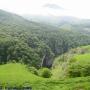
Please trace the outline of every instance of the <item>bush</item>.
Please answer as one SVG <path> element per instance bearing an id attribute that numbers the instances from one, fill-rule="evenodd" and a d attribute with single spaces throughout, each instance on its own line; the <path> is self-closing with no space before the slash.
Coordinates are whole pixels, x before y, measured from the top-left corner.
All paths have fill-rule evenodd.
<path id="1" fill-rule="evenodd" d="M 39 70 L 40 72 L 39 71 L 40 76 L 44 77 L 45 78 L 50 78 L 52 74 L 51 73 L 50 69 L 46 68 L 43 68 Z"/>
<path id="2" fill-rule="evenodd" d="M 74 63 L 70 64 L 70 65 L 68 69 L 69 78 L 70 77 L 77 77 L 86 76 L 90 76 L 90 65 L 88 63 L 83 65 L 80 63 Z"/>
<path id="3" fill-rule="evenodd" d="M 87 66 L 82 69 L 81 76 L 90 76 L 90 65 L 85 65 Z"/>
<path id="4" fill-rule="evenodd" d="M 37 75 L 38 75 L 38 70 L 34 67 L 28 67 L 29 71 L 34 74 Z"/>
<path id="5" fill-rule="evenodd" d="M 74 64 L 71 64 L 68 69 L 69 78 L 70 77 L 80 77 L 81 75 L 80 68 L 75 66 L 78 66 Z"/>

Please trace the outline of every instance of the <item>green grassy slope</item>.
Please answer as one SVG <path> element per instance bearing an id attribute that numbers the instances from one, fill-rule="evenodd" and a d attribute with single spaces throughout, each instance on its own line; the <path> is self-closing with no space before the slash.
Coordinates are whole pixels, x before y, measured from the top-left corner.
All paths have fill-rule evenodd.
<path id="1" fill-rule="evenodd" d="M 28 84 L 28 85 L 32 87 L 32 90 L 81 90 L 79 89 L 86 90 L 90 90 L 90 85 L 89 87 L 90 83 L 90 77 L 83 78 L 85 77 L 79 78 L 75 78 L 74 80 L 74 78 L 62 80 L 46 79 L 36 76 L 32 74 L 27 70 L 25 65 L 19 64 L 15 63 L 17 64 L 14 64 L 10 63 L 12 64 L 1 65 L 0 68 L 0 85 L 4 86 L 8 86 L 12 87 L 14 86 L 21 87 Z"/>
<path id="2" fill-rule="evenodd" d="M 57 79 L 64 78 L 67 76 L 68 66 L 73 64 L 80 65 L 82 67 L 86 67 L 88 64 L 90 67 L 90 45 L 86 46 L 83 46 L 73 49 L 70 50 L 66 53 L 55 58 L 55 60 L 53 64 L 52 70 L 53 76 L 51 77 Z"/>
<path id="3" fill-rule="evenodd" d="M 73 57 L 77 60 L 75 61 L 83 62 L 84 63 L 88 61 L 89 63 L 90 61 L 90 54 L 79 54 L 81 55 L 76 55 Z"/>
<path id="4" fill-rule="evenodd" d="M 33 83 L 40 81 L 38 80 L 43 80 L 43 78 L 39 77 L 36 76 L 29 72 L 27 68 L 26 70 L 26 66 L 21 64 L 16 64 L 18 63 L 14 64 L 10 63 L 12 64 L 0 65 L 0 80 L 1 84 L 2 84 L 6 83 L 7 85 L 7 83 L 11 85 L 12 86 L 16 85 L 17 86 L 23 85 L 23 84 L 28 82 L 32 84 Z"/>

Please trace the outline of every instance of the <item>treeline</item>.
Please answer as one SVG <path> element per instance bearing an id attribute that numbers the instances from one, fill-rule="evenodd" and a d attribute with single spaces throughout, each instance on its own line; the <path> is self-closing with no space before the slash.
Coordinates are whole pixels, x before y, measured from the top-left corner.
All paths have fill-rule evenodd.
<path id="1" fill-rule="evenodd" d="M 47 31 L 42 31 L 38 33 L 32 32 L 34 33 L 29 32 L 25 31 L 27 32 L 21 32 L 18 34 L 17 30 L 16 32 L 15 30 L 15 35 L 13 35 L 12 36 L 12 32 L 10 32 L 11 34 L 5 35 L 5 33 L 2 35 L 0 35 L 0 61 L 1 65 L 3 63 L 7 63 L 7 62 L 15 60 L 17 62 L 19 62 L 31 65 L 37 67 L 44 66 L 48 66 L 49 68 L 52 64 L 54 57 L 58 55 L 62 54 L 67 51 L 71 48 L 78 47 L 76 46 L 86 45 L 90 44 L 90 36 L 86 35 L 82 35 L 81 33 L 81 35 L 78 33 L 62 31 L 51 31 L 45 32 Z M 17 32 L 17 35 L 16 33 Z"/>

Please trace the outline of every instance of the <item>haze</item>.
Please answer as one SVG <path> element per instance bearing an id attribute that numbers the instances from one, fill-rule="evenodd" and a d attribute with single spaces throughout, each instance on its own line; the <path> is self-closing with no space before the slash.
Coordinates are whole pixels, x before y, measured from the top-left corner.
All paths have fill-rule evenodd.
<path id="1" fill-rule="evenodd" d="M 0 0 L 0 9 L 1 9 L 14 13 L 21 15 L 27 14 L 34 15 L 41 15 L 48 16 L 46 15 L 57 16 L 72 16 L 80 18 L 90 19 L 90 13 L 89 8 L 90 10 L 90 6 L 89 3 L 90 5 L 90 0 Z"/>

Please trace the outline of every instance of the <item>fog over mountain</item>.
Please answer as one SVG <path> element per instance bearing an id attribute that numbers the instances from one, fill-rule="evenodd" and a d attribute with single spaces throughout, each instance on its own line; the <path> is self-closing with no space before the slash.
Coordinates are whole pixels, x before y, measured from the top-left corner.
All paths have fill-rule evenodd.
<path id="1" fill-rule="evenodd" d="M 50 25 L 59 29 L 65 29 L 63 30 L 67 29 L 66 30 L 76 31 L 80 31 L 82 34 L 84 32 L 88 34 L 89 32 L 90 34 L 90 19 L 81 19 L 76 17 L 70 16 L 39 16 L 41 15 L 35 16 L 37 15 L 33 16 L 29 15 L 24 15 L 23 17 L 28 20 L 31 21 L 39 23 L 44 23 L 42 24 Z"/>
<path id="2" fill-rule="evenodd" d="M 46 4 L 42 7 L 52 8 L 50 9 L 56 9 L 63 10 L 65 9 L 56 4 Z"/>
<path id="3" fill-rule="evenodd" d="M 54 16 L 71 16 L 81 18 L 89 19 L 90 17 L 89 8 L 90 10 L 90 4 L 89 6 L 90 1 L 88 0 L 82 0 L 84 1 L 80 0 L 51 0 L 53 1 L 49 0 L 1 0 L 0 3 L 0 9 L 6 10 L 6 11 L 14 13 L 21 15 L 27 14 L 32 15 L 49 16 L 47 15 Z"/>

